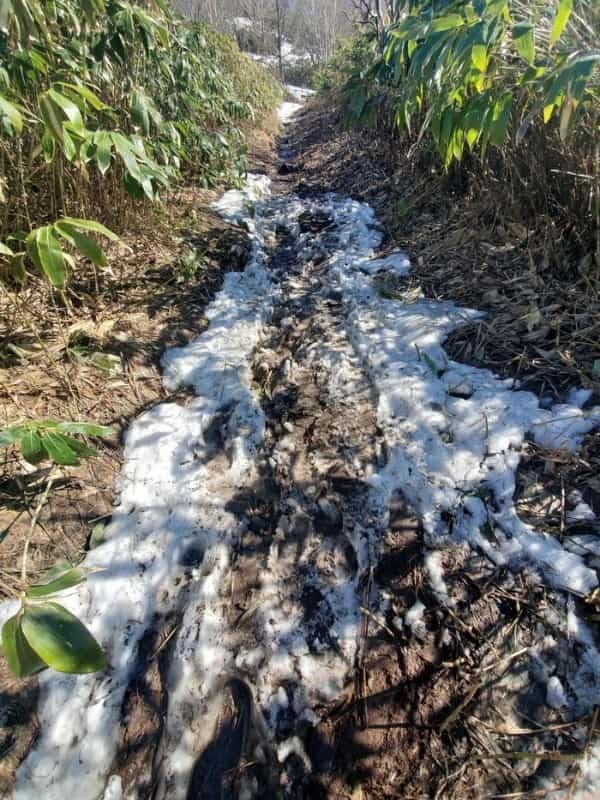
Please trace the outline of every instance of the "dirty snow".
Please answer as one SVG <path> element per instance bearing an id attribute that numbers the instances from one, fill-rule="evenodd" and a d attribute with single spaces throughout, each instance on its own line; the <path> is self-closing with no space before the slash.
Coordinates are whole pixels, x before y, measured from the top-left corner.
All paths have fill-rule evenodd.
<path id="1" fill-rule="evenodd" d="M 451 330 L 479 315 L 446 302 L 389 300 L 379 294 L 374 276 L 384 270 L 400 278 L 410 267 L 404 253 L 375 257 L 382 238 L 369 206 L 334 196 L 314 201 L 265 201 L 269 185 L 264 177 L 251 176 L 245 189 L 228 193 L 214 206 L 228 219 L 245 223 L 253 241 L 253 255 L 245 272 L 227 274 L 222 290 L 206 311 L 210 328 L 189 346 L 168 351 L 163 359 L 165 385 L 171 389 L 189 385 L 197 396 L 185 406 L 166 402 L 142 414 L 127 431 L 119 502 L 106 533 L 106 542 L 88 555 L 85 566 L 96 569 L 83 586 L 63 599 L 66 606 L 84 619 L 105 648 L 112 668 L 104 675 L 73 677 L 46 673 L 41 676 L 40 735 L 37 745 L 18 771 L 15 799 L 63 800 L 69 794 L 82 800 L 119 798 L 121 781 L 111 774 L 123 695 L 136 666 L 137 645 L 158 618 L 177 609 L 182 614 L 170 673 L 169 710 L 162 750 L 161 797 L 183 798 L 198 748 L 210 733 L 218 689 L 240 667 L 257 676 L 253 690 L 264 715 L 265 737 L 278 710 L 290 706 L 297 717 L 316 722 L 315 698 L 335 698 L 352 668 L 352 639 L 358 629 L 360 600 L 355 586 L 340 572 L 332 586 L 333 630 L 347 651 L 319 659 L 308 653 L 301 615 L 284 603 L 286 579 L 274 544 L 263 581 L 260 609 L 262 641 L 242 651 L 226 619 L 232 554 L 242 528 L 227 504 L 236 491 L 252 485 L 266 421 L 250 377 L 252 354 L 261 343 L 262 327 L 279 295 L 264 259 L 264 238 L 284 222 L 297 233 L 297 217 L 306 208 L 323 210 L 335 219 L 336 229 L 330 253 L 327 292 L 338 291 L 344 303 L 348 335 L 378 394 L 378 419 L 390 451 L 387 465 L 369 479 L 384 504 L 398 488 L 423 519 L 431 552 L 426 562 L 431 584 L 441 599 L 447 594 L 438 547 L 449 540 L 466 542 L 484 552 L 495 564 L 535 570 L 554 588 L 584 594 L 598 586 L 596 572 L 584 563 L 582 543 L 571 536 L 569 548 L 522 523 L 514 509 L 515 474 L 527 432 L 546 447 L 576 449 L 587 432 L 600 423 L 600 408 L 586 409 L 583 394 L 572 394 L 565 403 L 542 409 L 537 397 L 485 370 L 450 361 L 441 346 Z M 584 651 L 579 668 L 566 685 L 551 677 L 547 685 L 547 702 L 554 707 L 575 706 L 581 713 L 600 700 L 600 658 L 591 633 L 570 605 L 565 625 Z M 418 636 L 425 630 L 424 605 L 418 600 L 406 614 L 403 623 Z M 293 751 L 309 765 L 300 740 L 292 736 L 276 745 L 280 759 Z M 599 760 L 590 758 L 583 770 L 584 783 L 599 787 Z M 292 671 L 301 677 L 301 690 L 292 699 L 282 689 Z M 298 237 L 299 251 L 308 246 L 308 233 Z M 284 121 L 293 113 L 288 105 L 281 113 Z M 219 430 L 217 451 L 212 437 Z"/>

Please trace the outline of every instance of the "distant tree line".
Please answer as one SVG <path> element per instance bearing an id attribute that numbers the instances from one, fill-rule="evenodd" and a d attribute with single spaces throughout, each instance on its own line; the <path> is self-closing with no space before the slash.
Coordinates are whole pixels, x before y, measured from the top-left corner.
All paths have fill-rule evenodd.
<path id="1" fill-rule="evenodd" d="M 207 21 L 215 28 L 232 33 L 236 36 L 242 49 L 259 54 L 277 56 L 279 69 L 282 75 L 287 52 L 291 44 L 295 53 L 303 55 L 315 66 L 322 64 L 329 59 L 339 37 L 350 33 L 353 21 L 360 19 L 364 14 L 363 3 L 352 0 L 176 0 L 175 4 L 180 12 L 190 19 Z"/>

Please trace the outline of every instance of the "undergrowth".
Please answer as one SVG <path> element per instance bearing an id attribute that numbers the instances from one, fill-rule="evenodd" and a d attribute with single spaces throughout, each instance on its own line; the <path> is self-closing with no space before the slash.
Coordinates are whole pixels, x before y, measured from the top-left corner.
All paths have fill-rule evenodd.
<path id="1" fill-rule="evenodd" d="M 345 124 L 373 126 L 398 150 L 407 150 L 409 159 L 429 149 L 431 158 L 453 174 L 455 185 L 467 186 L 472 176 L 493 183 L 497 204 L 504 203 L 521 222 L 534 224 L 539 214 L 552 216 L 561 232 L 548 251 L 549 264 L 560 269 L 591 257 L 600 265 L 600 52 L 597 48 L 600 8 L 593 0 L 556 0 L 551 3 L 525 3 L 520 0 L 451 0 L 442 3 L 429 0 L 398 0 L 393 20 L 379 31 L 368 29 L 340 48 L 320 76 L 320 87 L 341 97 Z"/>

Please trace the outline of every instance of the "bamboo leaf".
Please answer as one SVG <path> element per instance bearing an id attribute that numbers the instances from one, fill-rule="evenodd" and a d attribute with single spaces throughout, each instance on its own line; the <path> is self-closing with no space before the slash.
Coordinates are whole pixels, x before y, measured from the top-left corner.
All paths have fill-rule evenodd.
<path id="1" fill-rule="evenodd" d="M 20 446 L 23 457 L 27 462 L 34 465 L 43 460 L 46 456 L 39 434 L 34 430 L 28 430 L 22 437 L 20 440 Z"/>
<path id="2" fill-rule="evenodd" d="M 59 430 L 67 433 L 80 434 L 100 437 L 109 436 L 115 433 L 115 429 L 110 427 L 90 423 L 80 422 L 61 422 L 56 424 Z"/>
<path id="3" fill-rule="evenodd" d="M 515 25 L 512 30 L 513 41 L 518 52 L 528 63 L 533 64 L 535 57 L 534 26 L 530 23 L 522 22 Z"/>
<path id="4" fill-rule="evenodd" d="M 93 141 L 96 147 L 96 159 L 100 172 L 104 175 L 110 166 L 112 157 L 112 140 L 109 132 L 103 131 L 96 131 L 93 138 Z"/>
<path id="5" fill-rule="evenodd" d="M 67 265 L 58 239 L 51 225 L 33 230 L 25 239 L 27 253 L 33 262 L 49 279 L 56 288 L 64 288 L 67 277 Z"/>
<path id="6" fill-rule="evenodd" d="M 78 455 L 70 446 L 68 440 L 60 434 L 51 431 L 47 431 L 41 435 L 41 444 L 48 456 L 54 463 L 64 466 L 73 466 L 79 463 Z"/>
<path id="7" fill-rule="evenodd" d="M 550 44 L 553 45 L 559 40 L 568 22 L 572 12 L 573 6 L 573 0 L 560 0 L 557 8 L 552 27 L 550 38 Z"/>
<path id="8" fill-rule="evenodd" d="M 67 239 L 79 252 L 98 266 L 103 267 L 107 266 L 107 260 L 105 254 L 96 242 L 92 239 L 79 231 L 75 226 L 71 225 L 63 220 L 55 223 L 54 227 L 60 235 Z"/>
<path id="9" fill-rule="evenodd" d="M 0 122 L 5 128 L 7 123 L 10 128 L 20 135 L 23 131 L 23 118 L 19 108 L 1 95 L 0 96 Z"/>
<path id="10" fill-rule="evenodd" d="M 98 643 L 81 621 L 58 603 L 48 602 L 42 604 L 26 605 L 23 614 L 22 629 L 27 642 L 43 662 L 59 672 L 82 674 L 106 669 L 106 660 Z"/>
<path id="11" fill-rule="evenodd" d="M 87 573 L 82 567 L 68 567 L 55 575 L 49 576 L 48 580 L 31 585 L 26 591 L 26 595 L 31 598 L 36 598 L 48 596 L 78 585 L 85 580 Z"/>
<path id="12" fill-rule="evenodd" d="M 119 236 L 102 224 L 94 220 L 66 217 L 64 217 L 59 220 L 57 224 L 66 225 L 70 226 L 79 230 L 96 233 L 106 237 L 113 241 L 119 241 Z"/>
<path id="13" fill-rule="evenodd" d="M 2 647 L 8 666 L 16 677 L 21 678 L 31 675 L 45 668 L 46 665 L 29 645 L 23 634 L 21 627 L 22 616 L 20 612 L 7 620 L 2 627 Z"/>

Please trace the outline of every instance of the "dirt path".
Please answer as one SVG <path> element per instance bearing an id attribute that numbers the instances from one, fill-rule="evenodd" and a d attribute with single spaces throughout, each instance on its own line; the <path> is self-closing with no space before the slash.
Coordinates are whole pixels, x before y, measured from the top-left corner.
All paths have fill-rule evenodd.
<path id="1" fill-rule="evenodd" d="M 275 196 L 265 198 L 266 180 L 257 177 L 243 192 L 229 192 L 218 205 L 221 213 L 247 227 L 254 249 L 246 271 L 230 274 L 206 314 L 210 327 L 190 345 L 166 351 L 163 364 L 166 385 L 194 389 L 187 404 L 164 403 L 142 414 L 127 434 L 120 500 L 103 544 L 87 557 L 93 570 L 82 592 L 64 601 L 87 620 L 106 648 L 111 668 L 106 675 L 76 678 L 47 675 L 41 679 L 40 738 L 18 772 L 15 798 L 164 798 L 339 797 L 470 798 L 544 795 L 573 786 L 573 797 L 585 798 L 587 774 L 575 774 L 573 753 L 583 751 L 592 708 L 600 697 L 600 660 L 591 635 L 565 590 L 582 596 L 598 583 L 591 560 L 522 526 L 514 511 L 511 491 L 525 433 L 539 425 L 565 447 L 575 447 L 598 416 L 573 404 L 548 410 L 487 372 L 446 361 L 441 346 L 446 334 L 473 313 L 407 296 L 403 278 L 409 264 L 402 252 L 376 258 L 382 237 L 371 209 L 351 200 L 324 195 L 303 198 L 287 192 L 285 177 L 275 182 Z M 283 143 L 281 173 L 299 176 L 292 140 Z M 532 754 L 563 751 L 570 755 L 546 760 Z"/>

